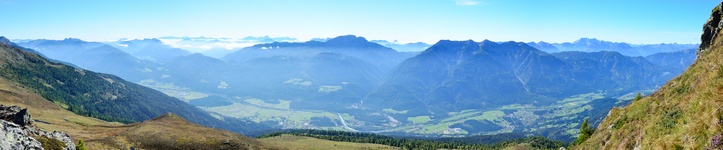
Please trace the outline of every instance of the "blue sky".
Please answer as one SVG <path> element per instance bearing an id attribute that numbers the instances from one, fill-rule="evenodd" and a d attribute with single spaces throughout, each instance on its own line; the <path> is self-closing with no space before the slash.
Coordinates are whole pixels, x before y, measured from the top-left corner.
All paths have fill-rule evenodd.
<path id="1" fill-rule="evenodd" d="M 463 40 L 470 39 L 477 41 L 485 39 L 496 41 L 531 41 L 568 42 L 583 37 L 590 37 L 604 40 L 635 43 L 699 43 L 702 26 L 709 16 L 712 8 L 720 2 L 715 0 L 525 0 L 299 0 L 158 0 L 139 0 L 117 1 L 95 0 L 0 0 L 0 35 L 13 39 L 59 39 L 71 37 L 89 40 L 113 40 L 121 38 L 149 38 L 165 36 L 196 36 L 240 38 L 238 37 L 268 35 L 274 37 L 286 36 L 306 40 L 317 37 L 331 37 L 350 34 L 363 36 L 369 39 L 397 40 L 406 42 L 419 41 L 433 43 L 441 39 Z"/>

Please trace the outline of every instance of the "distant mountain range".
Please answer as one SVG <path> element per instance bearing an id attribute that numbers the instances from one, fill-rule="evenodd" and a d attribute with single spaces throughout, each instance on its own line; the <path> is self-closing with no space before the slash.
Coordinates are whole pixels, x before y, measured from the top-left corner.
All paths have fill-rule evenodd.
<path id="1" fill-rule="evenodd" d="M 642 57 L 632 57 L 624 56 L 619 53 L 607 51 L 590 53 L 584 52 L 565 52 L 549 54 L 529 46 L 524 43 L 508 42 L 500 43 L 488 41 L 477 42 L 471 41 L 451 41 L 443 40 L 416 56 L 406 60 L 399 65 L 384 78 L 379 87 L 367 96 L 363 101 L 364 106 L 371 107 L 390 107 L 397 110 L 418 110 L 419 115 L 434 114 L 438 115 L 447 112 L 478 108 L 495 107 L 517 103 L 528 104 L 545 105 L 568 96 L 601 90 L 611 94 L 622 94 L 642 89 L 652 89 L 675 76 L 671 74 L 665 74 L 665 68 L 653 64 Z"/>
<path id="2" fill-rule="evenodd" d="M 173 59 L 177 57 L 189 55 L 191 53 L 183 49 L 171 47 L 163 43 L 158 39 L 145 39 L 141 40 L 132 40 L 122 41 L 120 40 L 110 44 L 117 48 L 122 50 L 129 54 L 141 59 L 148 60 L 160 63 L 164 63 Z"/>
<path id="3" fill-rule="evenodd" d="M 400 52 L 419 52 L 423 51 L 431 46 L 431 45 L 422 42 L 406 43 L 402 44 L 395 41 L 391 42 L 384 40 L 371 40 L 370 42 L 378 43 L 379 44 L 396 50 Z"/>
<path id="4" fill-rule="evenodd" d="M 0 71 L 3 78 L 21 85 L 51 101 L 77 114 L 108 120 L 128 123 L 146 120 L 170 112 L 177 114 L 192 122 L 211 127 L 222 128 L 240 133 L 247 133 L 257 129 L 268 129 L 267 126 L 257 124 L 234 118 L 217 118 L 195 107 L 152 89 L 122 79 L 113 75 L 99 73 L 52 62 L 11 42 L 4 37 L 0 37 Z M 86 57 L 92 57 L 92 54 L 99 54 L 112 61 L 113 56 L 125 58 L 130 56 L 119 50 L 111 48 L 104 44 L 83 42 L 76 39 L 68 39 L 61 41 L 47 41 L 33 42 L 32 45 L 51 45 L 59 49 L 38 49 L 59 58 L 74 58 L 67 60 L 81 61 L 77 58 L 61 54 L 54 50 L 62 50 L 67 54 L 74 54 Z M 107 51 L 117 52 L 119 53 L 107 53 Z M 103 65 L 102 61 L 97 65 Z"/>
<path id="5" fill-rule="evenodd" d="M 139 59 L 115 47 L 99 42 L 88 42 L 78 39 L 68 38 L 63 40 L 35 40 L 17 43 L 20 46 L 32 49 L 40 53 L 49 58 L 62 61 L 74 66 L 99 72 L 119 75 L 126 79 L 133 81 L 137 81 L 142 79 L 151 78 L 150 74 L 144 73 L 144 70 L 149 70 L 146 68 L 155 68 L 155 63 L 148 61 Z"/>
<path id="6" fill-rule="evenodd" d="M 403 60 L 411 56 L 410 54 L 404 53 L 400 53 L 391 48 L 385 47 L 379 44 L 367 41 L 365 38 L 351 35 L 341 36 L 328 40 L 324 42 L 312 41 L 300 43 L 276 42 L 267 44 L 261 44 L 239 50 L 224 57 L 224 60 L 232 62 L 244 62 L 255 58 L 275 56 L 283 56 L 298 57 L 302 58 L 306 57 L 310 57 L 323 52 L 329 52 L 341 54 L 358 58 L 374 65 L 385 71 L 390 69 Z"/>
<path id="7" fill-rule="evenodd" d="M 420 52 L 428 48 L 431 45 L 422 42 L 404 43 L 400 43 L 395 40 L 396 41 L 378 40 L 370 40 L 370 42 L 376 43 L 381 45 L 387 47 L 391 48 L 399 52 Z M 325 42 L 333 38 L 314 38 L 309 41 Z"/>
<path id="8" fill-rule="evenodd" d="M 548 43 L 543 41 L 537 42 L 528 42 L 527 44 L 531 46 L 546 52 L 550 53 L 566 51 L 594 52 L 603 51 L 615 51 L 627 56 L 646 56 L 651 55 L 656 53 L 669 52 L 673 52 L 688 49 L 695 49 L 699 44 L 664 44 L 666 43 L 658 44 L 644 44 L 640 45 L 632 44 L 621 42 L 613 42 L 595 39 L 596 38 L 582 38 L 573 42 L 555 43 Z"/>
<path id="9" fill-rule="evenodd" d="M 661 66 L 674 68 L 671 70 L 677 70 L 682 71 L 680 72 L 670 72 L 673 74 L 679 74 L 683 71 L 689 67 L 695 60 L 696 56 L 696 49 L 689 49 L 685 50 L 672 52 L 668 52 L 658 53 L 646 56 L 645 58 L 652 63 Z"/>
<path id="10" fill-rule="evenodd" d="M 594 115 L 598 122 L 610 108 L 619 103 L 616 98 L 632 92 L 656 89 L 664 82 L 676 76 L 696 58 L 695 54 L 684 48 L 674 52 L 675 46 L 645 46 L 657 51 L 672 51 L 653 54 L 646 57 L 624 55 L 619 52 L 596 49 L 585 49 L 589 52 L 567 51 L 551 53 L 541 50 L 536 47 L 557 48 L 556 44 L 543 43 L 453 41 L 443 40 L 417 53 L 399 52 L 383 45 L 384 41 L 369 41 L 362 37 L 347 35 L 318 41 L 298 42 L 275 42 L 255 45 L 234 51 L 219 59 L 197 53 L 189 54 L 161 39 L 129 40 L 107 43 L 88 42 L 75 39 L 57 40 L 29 40 L 21 43 L 50 58 L 74 64 L 78 67 L 100 71 L 116 64 L 139 64 L 120 69 L 108 70 L 125 79 L 151 87 L 195 105 L 214 112 L 234 112 L 222 115 L 254 117 L 256 122 L 272 126 L 288 128 L 315 128 L 340 127 L 374 131 L 386 131 L 390 128 L 402 128 L 394 130 L 415 133 L 451 134 L 466 133 L 472 134 L 504 132 L 526 132 L 544 135 L 567 136 L 567 125 L 562 127 L 531 129 L 539 124 L 531 124 L 529 118 L 516 116 L 493 120 L 449 120 L 464 112 L 488 110 L 515 105 L 522 107 L 533 106 L 546 106 L 542 108 L 531 109 L 528 115 L 561 114 L 556 106 L 571 103 L 567 98 L 591 93 L 604 97 L 582 103 L 589 106 L 568 114 L 573 116 L 555 116 L 566 123 L 581 115 Z M 107 57 L 108 53 L 89 52 L 89 49 L 101 49 L 119 54 L 117 58 L 98 60 L 94 58 Z M 305 115 L 294 118 L 273 115 L 298 110 Z M 433 123 L 444 125 L 431 131 L 421 130 L 416 127 L 438 126 Z M 473 128 L 469 125 L 482 125 L 486 127 Z M 504 114 L 516 113 L 505 109 Z M 220 40 L 201 38 L 195 40 Z M 315 117 L 309 113 L 322 114 Z M 586 43 L 597 43 L 588 39 Z"/>
<path id="11" fill-rule="evenodd" d="M 192 52 L 198 53 L 202 53 L 205 55 L 216 58 L 220 58 L 239 49 L 257 44 L 271 43 L 276 42 L 297 42 L 298 40 L 293 38 L 285 37 L 275 37 L 263 36 L 257 37 L 249 36 L 242 38 L 223 38 L 201 37 L 182 37 L 164 36 L 164 37 L 157 38 L 166 44 L 167 44 L 173 47 L 185 49 Z"/>

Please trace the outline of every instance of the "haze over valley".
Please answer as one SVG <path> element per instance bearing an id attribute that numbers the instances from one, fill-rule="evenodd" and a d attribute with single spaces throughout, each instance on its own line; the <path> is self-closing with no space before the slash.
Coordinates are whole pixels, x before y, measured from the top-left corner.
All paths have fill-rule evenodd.
<path id="1" fill-rule="evenodd" d="M 44 148 L 79 149 L 307 149 L 554 149 L 562 147 L 574 149 L 605 148 L 622 149 L 721 148 L 720 123 L 713 125 L 692 116 L 698 114 L 714 121 L 722 119 L 714 107 L 722 105 L 711 100 L 719 95 L 718 35 L 721 10 L 718 2 L 584 2 L 516 2 L 485 0 L 454 0 L 423 3 L 338 1 L 297 2 L 288 0 L 275 6 L 267 2 L 143 2 L 142 8 L 134 8 L 133 3 L 101 2 L 84 3 L 82 9 L 50 15 L 28 12 L 20 7 L 61 12 L 78 6 L 53 2 L 0 1 L 0 12 L 17 14 L 5 20 L 18 24 L 0 25 L 0 106 L 1 125 L 18 129 L 4 131 L 16 139 L 0 141 L 0 149 Z M 579 7 L 590 5 L 601 7 L 584 9 Z M 601 11 L 616 8 L 619 12 Z M 685 10 L 675 14 L 671 9 Z M 308 145 L 309 140 L 319 145 Z"/>
<path id="2" fill-rule="evenodd" d="M 650 93 L 686 69 L 695 59 L 694 44 L 660 44 L 636 45 L 585 38 L 576 41 L 550 45 L 558 50 L 548 53 L 540 45 L 520 42 L 466 41 L 441 40 L 420 52 L 401 52 L 355 35 L 345 35 L 323 40 L 297 42 L 257 41 L 262 43 L 236 50 L 218 59 L 169 45 L 158 39 L 124 40 L 102 43 L 69 38 L 62 40 L 19 40 L 18 45 L 32 49 L 53 60 L 93 71 L 114 74 L 122 78 L 157 90 L 207 111 L 222 115 L 250 121 L 281 129 L 319 129 L 361 131 L 399 135 L 434 136 L 451 136 L 506 133 L 537 134 L 569 141 L 576 133 L 576 126 L 582 118 L 591 117 L 594 123 L 599 122 L 610 108 L 627 104 L 637 93 Z M 645 57 L 639 56 L 640 52 L 652 54 Z M 639 52 L 632 55 L 622 55 L 631 51 Z M 565 47 L 578 47 L 567 51 Z M 541 121 L 554 118 L 554 122 Z"/>

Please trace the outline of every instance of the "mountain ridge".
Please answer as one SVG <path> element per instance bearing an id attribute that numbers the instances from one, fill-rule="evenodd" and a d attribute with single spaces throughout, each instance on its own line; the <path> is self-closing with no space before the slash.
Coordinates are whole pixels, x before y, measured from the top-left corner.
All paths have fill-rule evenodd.
<path id="1" fill-rule="evenodd" d="M 569 51 L 595 52 L 600 51 L 615 51 L 627 56 L 648 56 L 656 53 L 677 51 L 696 48 L 699 44 L 682 44 L 672 43 L 650 44 L 634 44 L 623 42 L 616 42 L 601 40 L 594 38 L 583 37 L 572 42 L 550 43 L 542 41 L 536 42 L 527 42 L 527 44 L 549 53 Z"/>
<path id="2" fill-rule="evenodd" d="M 404 104 L 408 104 L 416 107 L 425 106 L 456 108 L 448 111 L 458 111 L 479 105 L 482 101 L 481 109 L 488 105 L 499 105 L 497 99 L 504 97 L 510 104 L 517 101 L 508 96 L 503 96 L 499 93 L 515 93 L 515 99 L 525 99 L 542 103 L 548 103 L 552 99 L 558 99 L 570 96 L 565 94 L 576 93 L 580 94 L 597 90 L 605 90 L 611 93 L 623 93 L 627 90 L 651 87 L 667 78 L 673 78 L 666 76 L 658 76 L 663 73 L 642 57 L 629 57 L 611 51 L 590 53 L 578 52 L 566 52 L 549 54 L 521 42 L 494 42 L 487 40 L 476 42 L 471 40 L 460 41 L 441 40 L 418 55 L 402 62 L 383 79 L 381 85 L 361 101 L 367 106 L 379 105 L 386 106 L 390 103 L 398 103 L 390 106 L 397 106 Z M 596 75 L 604 80 L 598 81 L 588 75 Z M 602 68 L 584 68 L 585 65 L 598 66 Z M 643 77 L 643 80 L 635 80 L 630 77 Z M 602 56 L 605 63 L 597 63 Z M 618 86 L 623 87 L 621 91 L 615 90 Z M 466 97 L 470 99 L 465 102 L 460 101 Z M 595 84 L 603 84 L 609 86 L 599 86 Z M 445 93 L 456 93 L 456 95 L 444 94 Z M 459 88 L 474 85 L 475 87 Z M 598 86 L 602 89 L 591 89 Z M 455 100 L 449 103 L 444 100 Z M 653 84 L 641 84 L 651 82 Z"/>
<path id="3" fill-rule="evenodd" d="M 138 81 L 154 75 L 153 73 L 145 72 L 146 68 L 155 68 L 153 63 L 141 60 L 119 49 L 104 43 L 96 42 L 89 42 L 78 39 L 71 38 L 67 38 L 63 40 L 34 40 L 21 43 L 15 43 L 19 46 L 25 47 L 42 53 L 44 57 L 48 57 L 54 59 L 64 61 L 88 70 L 119 75 L 125 79 L 133 81 Z"/>
<path id="4" fill-rule="evenodd" d="M 177 57 L 185 56 L 191 54 L 191 53 L 183 49 L 177 48 L 172 47 L 164 44 L 161 40 L 154 38 L 149 39 L 139 39 L 122 41 L 120 40 L 111 44 L 111 45 L 128 53 L 138 58 L 145 59 L 153 61 L 160 63 L 164 63 L 168 61 L 172 60 Z"/>
<path id="5" fill-rule="evenodd" d="M 145 120 L 167 112 L 173 112 L 197 123 L 215 127 L 221 127 L 241 133 L 249 131 L 213 117 L 207 113 L 193 106 L 174 98 L 169 97 L 162 93 L 124 80 L 116 76 L 84 70 L 48 61 L 41 56 L 31 52 L 25 51 L 19 46 L 1 44 L 0 49 L 0 56 L 2 60 L 0 64 L 0 71 L 4 72 L 0 76 L 23 86 L 59 105 L 63 106 L 67 109 L 79 114 L 114 121 L 129 122 Z M 254 126 L 262 129 L 264 126 Z M 246 124 L 250 127 L 254 124 Z M 234 123 L 244 123 L 240 121 Z M 227 119 L 236 120 L 231 118 Z"/>
<path id="6" fill-rule="evenodd" d="M 275 147 L 265 143 L 260 143 L 253 139 L 227 131 L 200 126 L 192 123 L 174 114 L 167 113 L 151 119 L 129 124 L 122 124 L 115 122 L 108 122 L 95 118 L 80 116 L 57 105 L 39 95 L 12 82 L 0 77 L 0 102 L 4 105 L 11 105 L 23 107 L 32 115 L 34 121 L 33 125 L 39 129 L 51 131 L 53 130 L 66 132 L 73 140 L 69 142 L 77 143 L 79 139 L 85 141 L 85 147 L 89 149 L 114 149 L 141 148 L 153 149 L 159 146 L 166 146 L 173 147 L 184 146 L 193 148 L 204 147 L 231 147 L 236 146 L 241 149 L 248 149 L 252 148 L 257 149 L 275 149 Z M 136 132 L 149 127 L 162 132 Z M 188 137 L 187 133 L 192 133 L 195 138 L 185 139 L 181 138 Z M 154 136 L 164 137 L 148 140 L 141 140 Z M 177 141 L 185 141 L 185 143 L 177 143 Z M 228 140 L 229 144 L 223 144 Z M 191 144 L 196 147 L 188 145 Z"/>
<path id="7" fill-rule="evenodd" d="M 306 110 L 318 110 L 351 115 L 358 121 L 353 128 L 370 131 L 392 127 L 419 125 L 413 119 L 418 116 L 430 118 L 429 124 L 434 125 L 440 120 L 454 116 L 443 112 L 492 109 L 504 104 L 547 107 L 543 104 L 565 99 L 574 94 L 589 94 L 616 97 L 632 90 L 644 90 L 658 85 L 650 84 L 660 82 L 676 76 L 676 72 L 651 66 L 644 58 L 624 56 L 616 52 L 573 52 L 547 53 L 521 42 L 465 41 L 439 40 L 430 51 L 421 52 L 417 61 L 411 61 L 404 65 L 413 65 L 425 71 L 414 72 L 414 68 L 397 68 L 396 73 L 405 73 L 409 75 L 398 75 L 383 73 L 374 65 L 353 56 L 338 52 L 346 49 L 335 49 L 327 51 L 308 49 L 292 49 L 282 45 L 258 45 L 247 50 L 260 52 L 285 51 L 279 55 L 253 57 L 247 62 L 224 61 L 197 54 L 178 57 L 157 67 L 148 68 L 147 73 L 155 76 L 143 79 L 142 84 L 156 88 L 199 107 L 237 117 L 247 117 L 218 110 L 225 105 L 242 105 L 264 108 L 271 105 L 291 111 Z M 568 128 L 539 130 L 532 126 L 528 118 L 513 118 L 502 116 L 512 124 L 502 125 L 494 122 L 478 121 L 451 122 L 446 126 L 452 134 L 460 134 L 452 128 L 459 128 L 471 134 L 492 132 L 501 129 L 508 133 L 514 126 L 514 133 L 529 129 L 536 131 L 532 134 L 549 135 L 555 138 L 568 140 L 562 136 L 572 135 Z M 605 111 L 623 100 L 608 98 L 582 103 L 580 114 L 588 114 L 596 116 L 591 122 L 596 125 L 603 116 L 597 111 Z M 283 128 L 295 128 L 309 122 L 286 122 L 282 119 L 250 117 L 262 123 L 273 126 L 282 126 L 277 122 L 284 122 Z M 313 118 L 311 127 L 334 126 L 338 117 L 334 115 Z M 529 115 L 542 116 L 558 113 L 551 110 L 539 110 Z M 375 100 L 384 102 L 383 108 L 367 109 Z M 481 95 L 473 95 L 482 91 L 509 90 L 516 92 L 499 92 Z M 354 42 L 364 42 L 364 38 L 348 35 L 347 40 Z M 413 134 L 447 133 L 440 131 L 417 131 Z M 394 83 L 384 89 L 377 87 L 379 82 Z M 492 127 L 466 128 L 476 124 L 485 124 Z M 471 86 L 464 83 L 476 80 L 481 82 Z M 510 115 L 517 113 L 505 109 L 503 114 Z M 515 98 L 507 101 L 499 100 L 508 96 Z M 330 119 L 324 124 L 316 120 Z M 605 63 L 599 63 L 599 57 L 604 58 Z M 567 57 L 580 57 L 577 59 L 563 59 Z M 622 90 L 611 89 L 621 85 Z M 312 42 L 322 46 L 323 42 Z M 519 96 L 509 93 L 523 93 Z M 605 80 L 594 81 L 597 77 Z M 549 130 L 562 130 L 555 133 Z M 425 63 L 431 60 L 437 63 Z M 661 63 L 668 63 L 667 58 Z M 246 104 L 253 101 L 257 104 Z M 290 43 L 300 45 L 305 43 Z"/>
<path id="8" fill-rule="evenodd" d="M 385 72 L 392 68 L 400 62 L 409 57 L 411 57 L 410 54 L 397 52 L 396 50 L 368 41 L 363 37 L 352 35 L 346 35 L 333 38 L 324 42 L 315 41 L 299 42 L 277 42 L 265 44 L 258 44 L 250 47 L 244 48 L 223 57 L 223 59 L 229 62 L 242 63 L 257 58 L 278 56 L 282 56 L 304 58 L 312 57 L 321 52 L 330 52 L 337 53 L 358 58 L 379 67 Z"/>

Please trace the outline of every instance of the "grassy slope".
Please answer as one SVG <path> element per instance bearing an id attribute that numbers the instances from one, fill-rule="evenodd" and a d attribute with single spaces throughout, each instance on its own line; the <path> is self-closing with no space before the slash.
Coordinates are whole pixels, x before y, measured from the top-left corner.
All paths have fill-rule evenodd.
<path id="1" fill-rule="evenodd" d="M 145 146 L 158 148 L 165 145 L 169 146 L 188 147 L 207 144 L 222 146 L 227 144 L 219 144 L 229 139 L 230 145 L 239 145 L 256 149 L 277 149 L 399 149 L 397 148 L 383 145 L 340 142 L 304 137 L 285 136 L 281 138 L 271 138 L 256 140 L 233 133 L 204 127 L 190 123 L 175 116 L 164 115 L 158 118 L 134 124 L 124 125 L 120 123 L 108 122 L 99 119 L 77 115 L 56 105 L 40 96 L 20 87 L 0 77 L 0 105 L 16 105 L 28 109 L 34 119 L 41 120 L 50 124 L 36 122 L 36 126 L 49 131 L 56 130 L 66 132 L 76 141 L 80 139 L 84 140 L 88 149 L 114 149 L 134 147 L 141 148 Z M 141 141 L 146 141 L 147 145 L 143 145 Z"/>
<path id="2" fill-rule="evenodd" d="M 652 95 L 631 103 L 628 107 L 612 109 L 608 117 L 599 125 L 591 138 L 576 148 L 583 149 L 630 149 L 638 147 L 645 149 L 676 149 L 680 148 L 695 149 L 703 149 L 711 144 L 711 138 L 722 133 L 723 107 L 723 44 L 723 38 L 717 38 L 712 43 L 708 50 L 703 52 L 692 66 L 680 76 L 670 81 Z M 716 36 L 723 36 L 721 33 Z"/>
<path id="3" fill-rule="evenodd" d="M 14 105 L 29 109 L 30 114 L 32 115 L 33 119 L 40 120 L 51 123 L 51 124 L 36 122 L 35 125 L 46 130 L 56 130 L 65 132 L 71 135 L 74 140 L 81 139 L 85 140 L 99 138 L 120 132 L 123 129 L 117 128 L 96 128 L 92 126 L 118 126 L 123 124 L 107 122 L 98 119 L 87 117 L 77 115 L 54 104 L 38 95 L 16 86 L 4 79 L 0 78 L 0 104 L 5 105 Z"/>
<path id="4" fill-rule="evenodd" d="M 95 141 L 101 145 L 113 148 L 128 148 L 131 146 L 149 149 L 279 149 L 274 147 L 268 146 L 254 139 L 247 137 L 228 131 L 219 130 L 205 127 L 191 123 L 176 115 L 171 114 L 167 114 L 156 118 L 139 123 L 132 124 L 125 127 L 125 131 L 118 134 Z"/>
<path id="5" fill-rule="evenodd" d="M 268 129 L 268 126 L 234 118 L 217 119 L 200 109 L 187 103 L 171 97 L 150 88 L 126 81 L 116 76 L 78 69 L 65 65 L 52 62 L 35 53 L 30 50 L 19 47 L 0 35 L 0 72 L 0 76 L 55 103 L 61 104 L 60 106 L 77 114 L 102 119 L 108 121 L 120 121 L 126 123 L 144 121 L 171 112 L 191 121 L 206 126 L 226 129 L 239 133 L 250 134 L 256 131 Z"/>
<path id="6" fill-rule="evenodd" d="M 212 146 L 230 146 L 237 145 L 241 148 L 267 149 L 272 148 L 253 139 L 246 137 L 227 131 L 213 129 L 193 124 L 174 115 L 171 116 L 167 115 L 151 120 L 139 123 L 125 125 L 118 123 L 106 122 L 98 119 L 77 115 L 54 104 L 38 95 L 19 87 L 4 79 L 0 78 L 0 104 L 5 105 L 15 105 L 27 108 L 34 119 L 41 120 L 50 124 L 36 122 L 35 125 L 43 129 L 50 131 L 56 130 L 68 133 L 74 140 L 83 139 L 86 143 L 89 149 L 107 149 L 128 148 L 133 145 L 137 148 L 148 147 L 152 148 L 159 145 L 145 144 L 141 142 L 150 143 L 147 138 L 162 139 L 150 142 L 156 142 L 161 141 L 160 146 L 169 145 L 184 146 L 189 145 Z M 222 144 L 228 139 L 230 144 Z"/>
<path id="7" fill-rule="evenodd" d="M 23 88 L 19 85 L 4 78 L 0 77 L 0 105 L 14 105 L 27 108 L 34 119 L 42 121 L 34 124 L 40 128 L 50 131 L 56 130 L 68 133 L 76 142 L 80 139 L 84 140 L 88 149 L 127 149 L 131 147 L 149 149 L 172 148 L 187 149 L 197 147 L 216 149 L 224 148 L 229 149 L 277 149 L 277 143 L 266 141 L 262 142 L 227 131 L 208 128 L 191 123 L 175 115 L 164 115 L 160 117 L 142 122 L 126 125 L 114 122 L 107 122 L 99 119 L 78 115 L 61 107 L 47 100 L 41 96 Z M 341 142 L 327 141 L 328 145 L 344 145 L 350 149 L 368 149 L 370 144 L 358 144 Z M 284 145 L 301 145 L 313 141 L 326 141 L 310 138 L 306 140 L 286 141 Z M 0 62 L 17 61 L 25 61 L 21 59 L 4 59 Z"/>
<path id="8" fill-rule="evenodd" d="M 281 146 L 288 149 L 343 149 L 347 150 L 362 149 L 400 149 L 400 148 L 377 144 L 362 143 L 340 142 L 333 141 L 300 136 L 288 135 L 285 134 L 280 136 L 258 139 L 265 143 L 277 145 Z"/>

